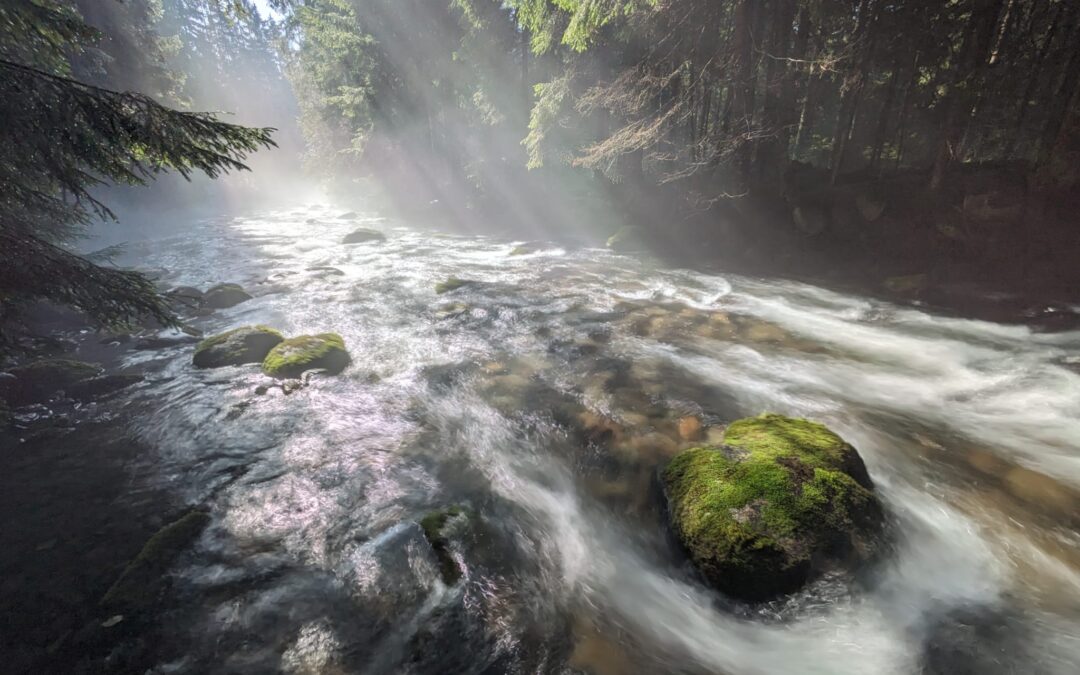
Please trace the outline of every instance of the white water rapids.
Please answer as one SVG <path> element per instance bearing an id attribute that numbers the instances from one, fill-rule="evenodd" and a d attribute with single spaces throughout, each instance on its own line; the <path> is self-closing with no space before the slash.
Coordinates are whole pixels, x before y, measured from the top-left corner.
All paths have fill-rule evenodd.
<path id="1" fill-rule="evenodd" d="M 1080 671 L 1080 377 L 1080 333 L 1038 333 L 1028 328 L 939 316 L 803 284 L 675 269 L 597 249 L 569 251 L 553 246 L 525 255 L 509 255 L 514 242 L 426 233 L 372 216 L 345 222 L 328 206 L 202 223 L 181 234 L 131 247 L 128 261 L 160 272 L 170 286 L 239 282 L 255 299 L 191 322 L 209 334 L 244 324 L 268 324 L 290 335 L 334 331 L 344 336 L 354 364 L 338 378 L 317 378 L 297 393 L 255 396 L 258 368 L 194 371 L 190 345 L 127 356 L 129 366 L 153 368 L 158 376 L 130 396 L 149 413 L 141 420 L 160 482 L 178 485 L 192 502 L 209 499 L 215 522 L 185 566 L 191 629 L 177 632 L 187 657 L 161 666 L 161 672 L 289 672 L 888 673 L 1074 673 Z M 652 401 L 715 424 L 766 410 L 823 421 L 858 448 L 897 527 L 897 548 L 866 585 L 853 588 L 827 577 L 796 597 L 757 608 L 734 605 L 703 586 L 666 536 L 650 478 L 671 452 L 599 458 L 533 407 L 528 384 L 535 382 L 628 425 L 639 409 L 597 379 L 621 367 Z M 454 588 L 443 584 L 410 525 L 428 509 L 466 504 L 493 533 L 482 546 L 454 548 L 466 575 Z M 682 329 L 631 331 L 622 315 L 656 307 L 659 318 L 724 311 L 775 337 L 722 339 Z M 342 245 L 341 238 L 358 224 L 382 229 L 387 241 Z M 442 296 L 433 287 L 451 276 L 477 283 Z M 497 390 L 484 385 L 484 367 L 501 366 Z M 443 384 L 431 376 L 440 367 L 464 369 Z"/>

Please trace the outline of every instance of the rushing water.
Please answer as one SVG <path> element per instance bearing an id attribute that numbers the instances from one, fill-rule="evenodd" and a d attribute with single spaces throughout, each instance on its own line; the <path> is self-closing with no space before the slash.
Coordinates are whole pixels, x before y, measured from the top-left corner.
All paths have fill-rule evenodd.
<path id="1" fill-rule="evenodd" d="M 113 404 L 140 411 L 134 426 L 152 450 L 141 475 L 211 509 L 213 522 L 177 570 L 181 613 L 170 638 L 177 646 L 159 672 L 588 673 L 1074 673 L 1080 669 L 1080 375 L 1073 369 L 1080 336 L 933 315 L 808 285 L 673 269 L 603 251 L 548 248 L 512 257 L 512 242 L 420 232 L 372 217 L 349 223 L 318 206 L 225 222 L 210 222 L 130 251 L 131 261 L 161 271 L 166 285 L 243 284 L 255 299 L 191 322 L 206 333 L 261 322 L 291 334 L 338 331 L 349 347 L 354 364 L 338 378 L 316 377 L 297 392 L 253 393 L 266 380 L 255 367 L 195 371 L 189 345 L 127 353 L 124 364 L 153 374 Z M 858 448 L 897 526 L 897 549 L 861 585 L 827 577 L 793 598 L 756 608 L 731 603 L 700 584 L 667 534 L 655 479 L 657 469 L 682 446 L 677 421 L 693 415 L 710 427 L 767 409 L 826 422 Z M 464 505 L 471 515 L 450 547 L 464 574 L 448 586 L 416 522 L 429 510 Z M 343 246 L 340 241 L 357 223 L 385 230 L 387 241 Z M 433 287 L 450 276 L 477 282 L 442 296 Z"/>

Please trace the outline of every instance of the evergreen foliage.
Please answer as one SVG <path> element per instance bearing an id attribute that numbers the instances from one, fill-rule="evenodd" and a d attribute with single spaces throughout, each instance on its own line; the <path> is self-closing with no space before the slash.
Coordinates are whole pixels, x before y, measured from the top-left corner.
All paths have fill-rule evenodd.
<path id="1" fill-rule="evenodd" d="M 176 111 L 141 93 L 113 90 L 73 79 L 73 69 L 102 36 L 84 23 L 74 4 L 61 0 L 35 0 L 0 5 L 0 140 L 0 236 L 5 264 L 0 268 L 0 302 L 9 311 L 14 301 L 37 297 L 74 306 L 102 323 L 120 323 L 148 316 L 169 324 L 172 315 L 145 275 L 98 265 L 63 248 L 94 218 L 112 218 L 111 210 L 94 194 L 97 188 L 112 183 L 145 184 L 161 173 L 172 169 L 186 178 L 199 171 L 211 177 L 246 168 L 243 160 L 248 153 L 273 145 L 270 129 L 254 129 L 222 122 L 214 114 Z"/>

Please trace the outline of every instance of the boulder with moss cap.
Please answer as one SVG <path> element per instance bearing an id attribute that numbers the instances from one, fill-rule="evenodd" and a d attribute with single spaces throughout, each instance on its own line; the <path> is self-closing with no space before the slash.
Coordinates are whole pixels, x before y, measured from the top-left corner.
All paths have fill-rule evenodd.
<path id="1" fill-rule="evenodd" d="M 736 421 L 727 427 L 721 446 L 691 448 L 676 456 L 663 471 L 662 478 L 673 530 L 708 583 L 729 595 L 748 601 L 762 601 L 797 590 L 827 568 L 849 568 L 872 558 L 880 542 L 884 516 L 865 466 L 854 448 L 823 425 L 801 419 L 769 414 Z"/>
<path id="2" fill-rule="evenodd" d="M 237 284 L 229 283 L 223 283 L 210 288 L 206 292 L 201 299 L 201 304 L 205 307 L 216 309 L 222 309 L 229 308 L 253 298 L 245 290 Z"/>
<path id="3" fill-rule="evenodd" d="M 262 364 L 263 371 L 268 375 L 279 378 L 298 378 L 305 372 L 311 370 L 322 370 L 329 374 L 337 374 L 346 368 L 351 360 L 341 336 L 335 333 L 324 333 L 316 335 L 304 335 L 282 341 L 268 353 Z"/>
<path id="4" fill-rule="evenodd" d="M 262 325 L 240 327 L 211 337 L 198 344 L 193 355 L 193 364 L 199 368 L 213 368 L 262 362 L 272 349 L 284 340 L 283 334 L 273 329 Z"/>

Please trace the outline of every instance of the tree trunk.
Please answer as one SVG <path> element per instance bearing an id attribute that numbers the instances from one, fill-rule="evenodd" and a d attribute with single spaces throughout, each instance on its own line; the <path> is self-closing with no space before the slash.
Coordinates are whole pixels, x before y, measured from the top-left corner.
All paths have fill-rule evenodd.
<path id="1" fill-rule="evenodd" d="M 900 65 L 896 63 L 892 68 L 886 93 L 876 127 L 872 144 L 873 148 L 871 162 L 871 168 L 874 173 L 878 171 L 881 157 L 887 136 L 888 124 L 899 76 Z"/>
<path id="2" fill-rule="evenodd" d="M 946 94 L 946 111 L 944 131 L 939 142 L 930 180 L 930 189 L 937 192 L 942 187 L 948 170 L 956 159 L 960 158 L 960 147 L 972 113 L 974 97 L 972 90 L 981 81 L 990 53 L 993 33 L 1006 0 L 976 0 L 961 48 L 961 56 L 954 67 L 950 85 Z"/>
<path id="3" fill-rule="evenodd" d="M 752 31 L 755 3 L 751 0 L 740 0 L 735 10 L 734 27 L 735 80 L 732 85 L 731 92 L 732 137 L 736 147 L 734 159 L 735 173 L 740 184 L 739 191 L 745 191 L 749 182 L 752 153 L 752 133 L 754 112 L 753 41 Z"/>
<path id="4" fill-rule="evenodd" d="M 830 183 L 835 184 L 843 167 L 852 133 L 858 105 L 865 82 L 867 65 L 871 51 L 870 46 L 872 42 L 870 28 L 873 22 L 870 15 L 874 5 L 874 0 L 861 0 L 858 10 L 857 22 L 853 37 L 853 41 L 858 47 L 854 66 L 844 80 L 842 87 L 843 91 L 835 128 L 831 156 L 831 172 Z"/>
<path id="5" fill-rule="evenodd" d="M 1044 165 L 1052 157 L 1054 148 L 1059 138 L 1073 100 L 1077 97 L 1076 93 L 1080 84 L 1080 11 L 1074 21 L 1074 25 L 1066 44 L 1071 45 L 1071 52 L 1049 103 L 1049 112 L 1040 140 L 1037 162 L 1038 167 Z"/>
<path id="6" fill-rule="evenodd" d="M 1016 156 L 1016 149 L 1023 134 L 1023 128 L 1026 121 L 1031 101 L 1038 89 L 1046 62 L 1046 57 L 1059 27 L 1065 3 L 1057 3 L 1055 7 L 1055 11 L 1052 17 L 1044 40 L 1037 50 L 1033 72 L 1027 78 L 1023 93 L 1019 99 L 1016 121 L 1005 154 L 1009 158 Z"/>

